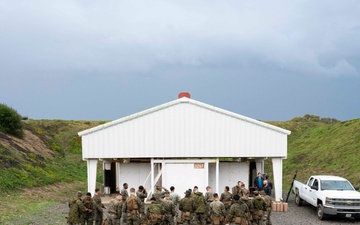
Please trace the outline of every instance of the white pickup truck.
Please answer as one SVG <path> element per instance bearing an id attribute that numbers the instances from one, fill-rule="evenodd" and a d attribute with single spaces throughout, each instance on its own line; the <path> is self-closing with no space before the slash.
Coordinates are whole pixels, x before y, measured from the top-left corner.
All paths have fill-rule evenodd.
<path id="1" fill-rule="evenodd" d="M 328 215 L 340 216 L 347 217 L 353 217 L 358 221 L 360 218 L 360 192 L 356 191 L 360 188 L 354 188 L 350 182 L 344 178 L 336 176 L 316 175 L 318 176 L 311 176 L 306 184 L 300 182 L 296 180 L 294 182 L 292 191 L 295 193 L 295 203 L 299 206 L 305 201 L 313 206 L 317 207 L 317 215 L 320 220 L 324 219 Z"/>

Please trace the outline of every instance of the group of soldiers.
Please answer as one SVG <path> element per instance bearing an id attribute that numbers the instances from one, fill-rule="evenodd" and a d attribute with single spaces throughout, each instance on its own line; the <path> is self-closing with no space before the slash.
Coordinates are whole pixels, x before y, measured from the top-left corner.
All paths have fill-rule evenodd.
<path id="1" fill-rule="evenodd" d="M 226 186 L 220 196 L 216 193 L 212 193 L 212 188 L 208 186 L 205 194 L 199 191 L 197 186 L 192 189 L 185 190 L 185 195 L 182 199 L 176 192 L 174 186 L 170 187 L 170 191 L 163 186 L 157 186 L 152 196 L 148 198 L 148 194 L 146 190 L 143 186 L 139 186 L 137 191 L 132 187 L 128 193 L 128 184 L 124 183 L 123 188 L 118 195 L 111 200 L 108 206 L 106 218 L 103 219 L 105 206 L 101 203 L 100 190 L 96 189 L 93 197 L 91 197 L 91 193 L 87 193 L 85 198 L 81 199 L 82 193 L 78 192 L 77 196 L 69 202 L 70 209 L 68 219 L 69 224 L 93 225 L 94 221 L 96 225 L 118 225 L 122 224 L 131 225 L 172 225 L 176 224 L 193 225 L 204 225 L 208 224 L 219 225 L 231 224 L 250 225 L 271 225 L 270 215 L 272 202 L 270 196 L 265 194 L 263 190 L 259 189 L 253 192 L 253 198 L 249 197 L 250 192 L 245 187 L 244 183 L 240 181 L 230 191 L 230 187 Z M 145 204 L 145 198 L 150 199 L 150 205 Z"/>

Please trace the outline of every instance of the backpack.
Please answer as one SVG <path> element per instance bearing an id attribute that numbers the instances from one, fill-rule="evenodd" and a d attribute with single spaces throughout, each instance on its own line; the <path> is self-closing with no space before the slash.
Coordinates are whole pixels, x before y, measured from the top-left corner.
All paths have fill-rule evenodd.
<path id="1" fill-rule="evenodd" d="M 138 210 L 139 206 L 138 205 L 137 200 L 135 196 L 131 196 L 126 199 L 127 210 L 129 211 Z"/>

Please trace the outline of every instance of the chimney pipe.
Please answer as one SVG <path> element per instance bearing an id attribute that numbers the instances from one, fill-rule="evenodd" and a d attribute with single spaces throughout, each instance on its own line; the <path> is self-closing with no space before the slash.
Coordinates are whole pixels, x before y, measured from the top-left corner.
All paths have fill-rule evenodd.
<path id="1" fill-rule="evenodd" d="M 178 98 L 180 98 L 185 97 L 190 98 L 190 93 L 186 92 L 180 92 L 178 96 Z"/>

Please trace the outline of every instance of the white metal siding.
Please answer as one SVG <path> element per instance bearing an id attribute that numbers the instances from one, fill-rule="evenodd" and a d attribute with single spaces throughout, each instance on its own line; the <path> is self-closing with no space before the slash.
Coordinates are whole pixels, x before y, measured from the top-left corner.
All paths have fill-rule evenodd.
<path id="1" fill-rule="evenodd" d="M 225 186 L 229 186 L 231 193 L 231 188 L 236 185 L 238 181 L 240 181 L 244 182 L 246 188 L 250 187 L 249 186 L 248 182 L 249 178 L 249 163 L 247 162 L 221 162 L 219 166 L 219 187 L 218 194 L 220 194 L 224 192 L 224 188 Z M 213 189 L 213 191 L 215 191 L 216 183 L 216 164 L 209 164 L 209 184 Z"/>
<path id="2" fill-rule="evenodd" d="M 143 185 L 145 180 L 149 174 L 151 170 L 151 166 L 150 163 L 131 163 L 127 164 L 120 164 L 120 170 L 119 181 L 120 187 L 118 188 L 123 189 L 122 184 L 127 182 L 129 186 L 128 190 L 129 192 L 131 187 L 135 188 L 137 190 L 140 185 Z M 151 186 L 150 182 L 150 178 L 144 186 L 148 189 L 146 190 L 150 190 Z"/>
<path id="3" fill-rule="evenodd" d="M 208 107 L 204 107 L 200 104 L 195 104 L 191 101 L 180 101 L 176 104 L 173 104 L 144 114 L 140 114 L 101 129 L 96 130 L 82 134 L 83 148 L 83 158 L 137 158 L 147 157 L 151 158 L 162 157 L 166 158 L 187 157 L 286 157 L 287 153 L 287 134 L 277 130 L 272 129 L 260 122 L 256 123 L 242 119 L 242 117 L 236 117 L 236 114 L 229 114 Z"/>

